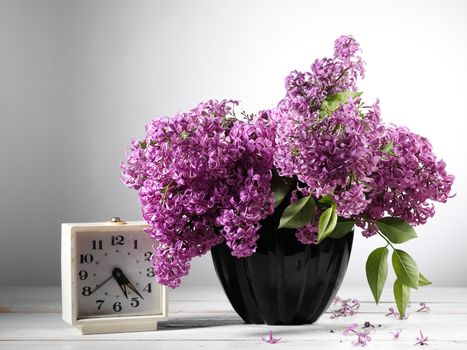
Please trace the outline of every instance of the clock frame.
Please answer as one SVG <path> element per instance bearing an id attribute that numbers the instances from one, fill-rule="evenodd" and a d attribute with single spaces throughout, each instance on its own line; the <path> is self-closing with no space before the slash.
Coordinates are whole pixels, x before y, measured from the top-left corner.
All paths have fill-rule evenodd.
<path id="1" fill-rule="evenodd" d="M 127 232 L 141 232 L 142 235 L 148 235 L 143 231 L 147 226 L 146 222 L 139 221 L 125 222 L 117 218 L 113 218 L 108 222 L 86 223 L 62 223 L 61 251 L 61 273 L 62 295 L 62 319 L 69 324 L 80 330 L 82 334 L 90 334 L 147 331 L 153 331 L 157 329 L 157 322 L 168 319 L 168 308 L 167 291 L 166 287 L 156 283 L 154 279 L 154 287 L 152 291 L 159 294 L 156 299 L 160 301 L 160 305 L 156 308 L 161 312 L 158 313 L 142 315 L 109 315 L 83 318 L 79 316 L 78 303 L 78 287 L 79 285 L 77 273 L 79 261 L 79 253 L 77 245 L 79 235 L 92 233 L 109 235 Z"/>

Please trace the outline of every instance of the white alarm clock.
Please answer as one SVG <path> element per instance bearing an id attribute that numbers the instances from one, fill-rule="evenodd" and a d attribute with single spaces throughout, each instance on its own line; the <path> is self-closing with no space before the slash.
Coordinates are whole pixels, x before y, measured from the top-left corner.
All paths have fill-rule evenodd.
<path id="1" fill-rule="evenodd" d="M 62 224 L 61 260 L 62 290 L 62 317 L 64 321 L 77 328 L 84 334 L 145 331 L 157 330 L 157 321 L 167 320 L 167 288 L 157 283 L 151 261 L 154 242 L 143 229 L 148 226 L 143 222 L 125 222 L 113 217 L 110 222 L 96 223 Z"/>

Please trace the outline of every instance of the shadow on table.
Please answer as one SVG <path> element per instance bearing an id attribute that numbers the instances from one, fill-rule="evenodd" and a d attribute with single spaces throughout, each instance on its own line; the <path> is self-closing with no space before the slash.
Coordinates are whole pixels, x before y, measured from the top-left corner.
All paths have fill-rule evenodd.
<path id="1" fill-rule="evenodd" d="M 158 322 L 158 330 L 177 330 L 195 328 L 217 327 L 222 326 L 242 325 L 246 323 L 240 318 L 236 316 L 230 317 L 204 317 L 194 318 L 196 317 L 188 318 L 175 318 L 164 321 Z"/>

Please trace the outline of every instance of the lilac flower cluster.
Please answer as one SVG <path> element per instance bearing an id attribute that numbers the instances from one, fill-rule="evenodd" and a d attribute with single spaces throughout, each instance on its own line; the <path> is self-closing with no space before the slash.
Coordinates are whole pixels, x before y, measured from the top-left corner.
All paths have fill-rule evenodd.
<path id="1" fill-rule="evenodd" d="M 437 159 L 428 140 L 404 128 L 382 124 L 378 101 L 370 106 L 364 104 L 359 94 L 351 94 L 357 90 L 356 82 L 358 77 L 364 77 L 364 63 L 359 55 L 359 45 L 351 36 L 342 36 L 335 41 L 334 58 L 317 59 L 312 65 L 310 72 L 293 71 L 286 79 L 286 95 L 269 115 L 276 131 L 275 136 L 276 150 L 274 156 L 274 164 L 281 176 L 295 177 L 307 186 L 302 191 L 318 199 L 324 195 L 331 195 L 337 205 L 336 212 L 340 217 L 355 219 L 366 237 L 376 233 L 375 221 L 387 214 L 404 220 L 414 225 L 423 224 L 434 215 L 433 201 L 445 202 L 449 196 L 454 177 L 446 172 L 445 163 Z M 298 239 L 304 243 L 313 243 L 317 224 L 311 223 L 297 232 Z M 323 110 L 323 105 L 339 93 L 346 93 L 335 109 Z"/>
<path id="2" fill-rule="evenodd" d="M 127 164 L 122 164 L 124 184 L 138 191 L 144 219 L 149 223 L 148 233 L 159 242 L 152 257 L 158 282 L 173 287 L 179 286 L 181 277 L 188 273 L 191 258 L 205 253 L 213 246 L 225 240 L 235 256 L 241 257 L 250 255 L 255 251 L 260 221 L 274 211 L 273 195 L 270 191 L 271 171 L 273 159 L 273 135 L 271 129 L 267 128 L 263 119 L 240 122 L 233 117 L 233 108 L 237 101 L 209 101 L 186 113 L 180 113 L 173 117 L 154 120 L 146 126 L 146 138 L 140 142 L 133 141 L 131 149 L 127 156 Z"/>
<path id="3" fill-rule="evenodd" d="M 371 190 L 367 196 L 371 203 L 364 212 L 370 219 L 379 219 L 386 213 L 391 216 L 398 217 L 414 225 L 426 223 L 427 219 L 433 216 L 435 212 L 434 206 L 430 201 L 446 202 L 449 196 L 454 177 L 446 172 L 444 161 L 437 159 L 428 140 L 411 132 L 406 128 L 390 126 L 385 129 L 384 134 L 378 141 L 376 149 L 381 148 L 390 143 L 394 145 L 390 155 L 381 157 L 377 168 L 371 175 L 372 183 Z"/>

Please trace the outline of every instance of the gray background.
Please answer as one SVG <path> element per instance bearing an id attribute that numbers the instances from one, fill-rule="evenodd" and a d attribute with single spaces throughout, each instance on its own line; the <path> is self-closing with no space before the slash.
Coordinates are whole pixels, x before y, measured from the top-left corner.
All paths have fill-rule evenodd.
<path id="1" fill-rule="evenodd" d="M 149 119 L 188 109 L 209 98 L 238 98 L 249 113 L 273 106 L 283 94 L 283 79 L 291 69 L 307 69 L 314 58 L 332 54 L 333 40 L 341 34 L 353 34 L 361 43 L 367 63 L 367 78 L 360 84 L 368 101 L 380 97 L 384 120 L 402 125 L 430 138 L 437 153 L 447 161 L 449 171 L 457 176 L 454 191 L 458 195 L 446 205 L 439 205 L 437 216 L 418 230 L 420 238 L 403 245 L 416 259 L 422 271 L 438 285 L 467 286 L 467 270 L 465 222 L 466 164 L 465 155 L 467 56 L 466 2 L 460 1 L 106 1 L 0 1 L 0 285 L 39 285 L 60 284 L 60 222 L 102 221 L 117 214 L 127 219 L 140 219 L 140 212 L 136 193 L 125 188 L 119 181 L 119 163 L 132 136 L 141 137 Z M 378 238 L 366 239 L 357 236 L 345 284 L 365 285 L 364 263 L 369 252 L 384 243 Z M 209 255 L 194 261 L 191 275 L 183 281 L 183 286 L 217 284 Z"/>

